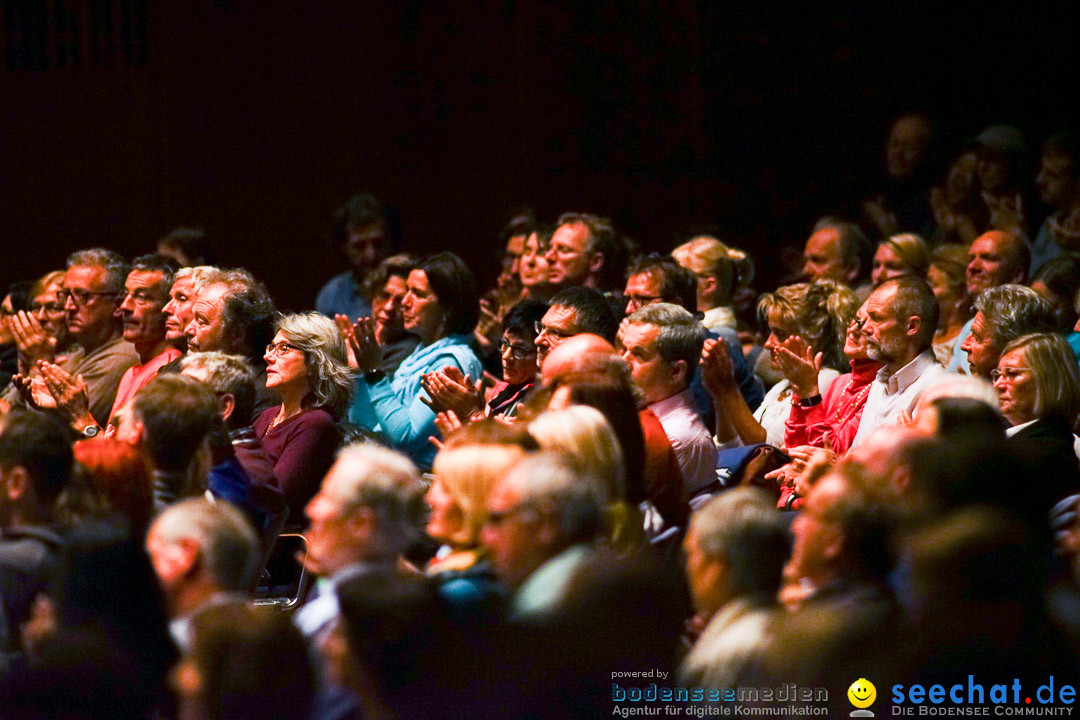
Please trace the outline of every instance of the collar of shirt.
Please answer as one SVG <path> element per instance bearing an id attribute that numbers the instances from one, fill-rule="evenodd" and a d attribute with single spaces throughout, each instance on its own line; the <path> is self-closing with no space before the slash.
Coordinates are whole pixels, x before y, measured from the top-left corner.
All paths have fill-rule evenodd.
<path id="1" fill-rule="evenodd" d="M 661 420 L 665 416 L 675 411 L 684 409 L 691 403 L 692 397 L 692 390 L 688 388 L 663 400 L 658 401 L 648 406 Z"/>
<path id="2" fill-rule="evenodd" d="M 932 350 L 927 350 L 917 356 L 913 360 L 890 376 L 884 367 L 878 371 L 877 380 L 885 384 L 886 395 L 889 396 L 903 392 L 909 387 L 930 367 L 937 363 Z"/>
<path id="3" fill-rule="evenodd" d="M 1006 429 L 1006 437 L 1010 438 L 1014 436 L 1024 429 L 1034 424 L 1038 419 L 1027 421 L 1027 422 L 1016 425 Z"/>

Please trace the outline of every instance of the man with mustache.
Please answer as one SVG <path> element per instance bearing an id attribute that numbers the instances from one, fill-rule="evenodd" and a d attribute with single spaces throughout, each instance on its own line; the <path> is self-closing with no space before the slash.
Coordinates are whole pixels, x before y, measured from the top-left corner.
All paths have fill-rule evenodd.
<path id="1" fill-rule="evenodd" d="M 887 281 L 875 289 L 863 305 L 858 315 L 862 319 L 862 331 L 866 338 L 869 359 L 884 363 L 870 387 L 860 425 L 851 447 L 856 447 L 878 426 L 895 424 L 905 412 L 910 413 L 923 389 L 948 375 L 947 371 L 938 364 L 933 352 L 932 345 L 939 310 L 932 290 L 922 278 L 905 277 Z"/>

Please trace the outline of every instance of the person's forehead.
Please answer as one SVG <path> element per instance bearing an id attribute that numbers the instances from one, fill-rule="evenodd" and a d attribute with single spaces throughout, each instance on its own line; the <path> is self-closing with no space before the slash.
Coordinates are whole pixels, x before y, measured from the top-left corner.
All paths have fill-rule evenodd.
<path id="1" fill-rule="evenodd" d="M 107 275 L 105 268 L 101 266 L 74 266 L 66 270 L 63 283 L 65 287 L 71 289 L 76 288 L 83 289 L 96 290 L 98 287 L 103 286 Z"/>
<path id="2" fill-rule="evenodd" d="M 161 271 L 155 270 L 134 270 L 129 273 L 125 282 L 125 286 L 128 290 L 154 286 L 160 283 L 164 280 L 164 275 Z"/>
<path id="3" fill-rule="evenodd" d="M 520 493 L 513 484 L 512 477 L 509 475 L 496 482 L 489 495 L 487 504 L 489 508 L 499 511 L 505 510 L 517 504 L 520 499 Z"/>
<path id="4" fill-rule="evenodd" d="M 561 225 L 552 237 L 552 245 L 567 246 L 579 251 L 583 251 L 587 247 L 588 233 L 588 229 L 581 221 Z"/>
<path id="5" fill-rule="evenodd" d="M 624 329 L 622 338 L 623 344 L 627 347 L 640 347 L 644 349 L 651 349 L 655 343 L 660 329 L 655 325 L 644 323 L 629 323 Z"/>
<path id="6" fill-rule="evenodd" d="M 999 367 L 1018 368 L 1024 367 L 1026 363 L 1025 353 L 1023 348 L 1016 348 L 1002 355 L 999 360 Z"/>
<path id="7" fill-rule="evenodd" d="M 423 270 L 415 269 L 410 272 L 406 283 L 409 288 L 414 288 L 418 290 L 424 291 L 428 290 L 429 284 L 426 274 Z"/>
<path id="8" fill-rule="evenodd" d="M 194 287 L 194 279 L 190 276 L 186 276 L 175 279 L 170 291 L 173 294 L 183 293 L 190 294 Z"/>
<path id="9" fill-rule="evenodd" d="M 827 228 L 814 232 L 807 241 L 805 253 L 808 255 L 815 255 L 834 256 L 837 250 L 838 232 L 832 228 Z"/>
<path id="10" fill-rule="evenodd" d="M 894 284 L 887 283 L 874 291 L 867 300 L 864 306 L 867 314 L 872 312 L 881 313 L 892 313 L 895 302 L 897 290 Z"/>
<path id="11" fill-rule="evenodd" d="M 977 311 L 973 319 L 971 329 L 972 333 L 981 336 L 986 327 L 986 320 L 984 315 L 981 311 Z"/>
<path id="12" fill-rule="evenodd" d="M 1056 173 L 1064 173 L 1068 171 L 1073 164 L 1074 160 L 1071 156 L 1058 152 L 1046 152 L 1041 157 L 1041 165 L 1048 171 Z"/>
<path id="13" fill-rule="evenodd" d="M 224 298 L 228 290 L 227 286 L 221 285 L 212 285 L 203 289 L 194 305 L 194 310 L 198 312 L 210 312 L 216 310 L 220 310 L 224 304 Z"/>
<path id="14" fill-rule="evenodd" d="M 404 294 L 407 290 L 407 286 L 406 279 L 399 275 L 389 275 L 385 283 L 383 289 L 384 292 L 390 294 Z"/>
<path id="15" fill-rule="evenodd" d="M 577 310 L 571 307 L 560 305 L 555 305 L 548 309 L 543 317 L 542 322 L 546 326 L 565 329 L 576 324 L 577 316 Z"/>
<path id="16" fill-rule="evenodd" d="M 658 295 L 662 284 L 662 277 L 659 272 L 651 271 L 631 275 L 627 280 L 626 288 L 628 292 L 632 291 L 638 293 L 653 295 Z"/>
<path id="17" fill-rule="evenodd" d="M 380 222 L 374 222 L 366 225 L 358 226 L 350 226 L 347 231 L 347 237 L 350 242 L 370 241 L 374 242 L 382 240 L 386 234 L 384 225 Z"/>

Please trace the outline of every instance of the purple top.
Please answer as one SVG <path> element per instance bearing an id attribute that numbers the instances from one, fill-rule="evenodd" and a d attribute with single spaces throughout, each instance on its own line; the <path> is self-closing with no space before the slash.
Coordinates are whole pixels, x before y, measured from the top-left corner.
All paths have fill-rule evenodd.
<path id="1" fill-rule="evenodd" d="M 289 523 L 306 524 L 304 509 L 307 502 L 316 494 L 325 475 L 333 463 L 340 436 L 332 416 L 323 409 L 307 410 L 283 422 L 272 430 L 268 427 L 279 411 L 281 406 L 275 406 L 265 411 L 258 416 L 253 425 L 263 449 L 274 464 L 274 471 L 289 507 Z"/>

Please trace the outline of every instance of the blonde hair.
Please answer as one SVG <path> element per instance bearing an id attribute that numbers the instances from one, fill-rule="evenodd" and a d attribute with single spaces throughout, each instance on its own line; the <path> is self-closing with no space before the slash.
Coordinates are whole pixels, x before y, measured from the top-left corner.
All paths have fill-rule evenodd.
<path id="1" fill-rule="evenodd" d="M 714 237 L 703 235 L 694 238 L 676 248 L 671 254 L 678 264 L 696 274 L 715 277 L 721 289 L 721 305 L 730 304 L 731 298 L 735 291 L 750 284 L 754 278 L 755 268 L 752 260 L 744 251 L 730 247 Z"/>
<path id="2" fill-rule="evenodd" d="M 1033 409 L 1038 418 L 1056 414 L 1062 416 L 1071 423 L 1080 411 L 1080 370 L 1070 347 L 1062 336 L 1052 333 L 1034 333 L 1017 338 L 1004 347 L 1001 357 L 1015 350 L 1023 350 L 1024 359 L 1030 369 L 1035 386 L 1035 401 Z"/>
<path id="3" fill-rule="evenodd" d="M 885 239 L 878 245 L 887 245 L 893 250 L 903 263 L 911 269 L 913 275 L 924 278 L 931 263 L 930 253 L 927 245 L 923 238 L 914 233 L 901 233 Z"/>
<path id="4" fill-rule="evenodd" d="M 613 429 L 601 412 L 594 408 L 582 405 L 573 405 L 563 410 L 549 411 L 540 414 L 529 426 L 529 432 L 536 438 L 543 450 L 561 453 L 587 478 L 594 478 L 598 485 L 595 489 L 598 502 L 603 507 L 625 499 L 625 472 L 622 448 Z"/>
<path id="5" fill-rule="evenodd" d="M 824 366 L 843 372 L 847 371 L 849 363 L 843 352 L 847 330 L 859 307 L 859 301 L 855 294 L 843 284 L 829 279 L 821 279 L 810 283 L 799 283 L 782 287 L 773 292 L 763 294 L 758 303 L 758 315 L 762 325 L 768 325 L 770 313 L 778 313 L 783 323 L 794 326 L 794 330 L 814 351 L 822 353 Z"/>
<path id="6" fill-rule="evenodd" d="M 487 518 L 486 501 L 495 483 L 528 454 L 517 445 L 467 444 L 444 448 L 435 457 L 432 472 L 445 489 L 453 504 L 451 512 L 459 527 L 446 538 L 438 538 L 460 548 L 474 547 L 478 544 L 481 530 Z"/>

